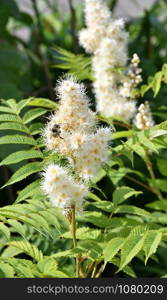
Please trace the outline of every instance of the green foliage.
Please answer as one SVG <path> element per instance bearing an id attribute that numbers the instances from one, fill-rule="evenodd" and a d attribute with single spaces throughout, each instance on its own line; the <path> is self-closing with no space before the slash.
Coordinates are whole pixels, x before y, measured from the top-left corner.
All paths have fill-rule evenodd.
<path id="1" fill-rule="evenodd" d="M 152 89 L 154 93 L 154 97 L 156 97 L 160 90 L 162 82 L 167 83 L 167 64 L 165 64 L 162 66 L 162 70 L 158 72 L 153 76 L 155 77 L 150 77 L 148 80 L 148 81 L 147 85 L 143 85 L 141 88 L 141 92 L 142 96 L 148 91 L 151 89 Z"/>
<path id="2" fill-rule="evenodd" d="M 142 17 L 133 22 L 127 23 L 131 38 L 129 47 L 131 53 L 137 52 L 142 59 L 144 74 L 144 83 L 138 92 L 141 97 L 147 95 L 154 112 L 156 125 L 149 129 L 141 131 L 121 118 L 108 118 L 98 115 L 97 122 L 111 126 L 115 129 L 112 134 L 112 142 L 109 150 L 110 161 L 104 165 L 92 182 L 90 182 L 91 190 L 85 202 L 84 212 L 83 216 L 77 217 L 76 232 L 77 246 L 72 248 L 73 235 L 70 229 L 67 219 L 58 208 L 52 208 L 47 198 L 41 191 L 41 178 L 40 173 L 49 162 L 58 162 L 65 165 L 64 159 L 55 153 L 44 150 L 44 144 L 41 135 L 49 113 L 56 110 L 58 106 L 57 102 L 48 99 L 53 82 L 64 72 L 75 76 L 80 80 L 85 80 L 89 90 L 89 82 L 93 80 L 91 69 L 91 57 L 81 54 L 78 48 L 75 55 L 72 51 L 72 38 L 66 29 L 70 27 L 70 18 L 66 15 L 61 22 L 56 6 L 51 7 L 51 14 L 40 16 L 42 35 L 37 26 L 37 15 L 34 21 L 31 16 L 20 11 L 14 0 L 10 1 L 3 0 L 1 4 L 0 19 L 0 30 L 3 42 L 0 47 L 0 88 L 1 92 L 0 109 L 0 166 L 3 173 L 1 181 L 0 234 L 0 278 L 44 278 L 75 277 L 76 259 L 80 262 L 80 276 L 84 278 L 105 276 L 105 271 L 111 270 L 112 276 L 137 277 L 143 277 L 147 275 L 165 277 L 167 264 L 166 255 L 167 229 L 167 169 L 166 154 L 167 139 L 166 102 L 167 65 L 160 55 L 161 46 L 164 51 L 166 47 L 165 40 L 166 36 L 165 27 L 166 17 L 160 20 L 159 16 L 166 8 L 165 1 L 159 1 Z M 25 42 L 14 35 L 17 26 L 29 28 L 31 39 Z M 152 41 L 155 37 L 159 42 L 159 46 L 153 47 Z M 78 30 L 82 22 L 77 11 Z M 110 1 L 112 9 L 117 1 Z M 27 98 L 27 95 L 38 95 Z M 40 38 L 36 40 L 38 33 Z"/>
<path id="3" fill-rule="evenodd" d="M 68 73 L 76 77 L 81 80 L 87 79 L 91 80 L 92 79 L 91 70 L 91 58 L 87 57 L 82 54 L 74 54 L 71 52 L 63 49 L 59 47 L 55 47 L 54 50 L 56 54 L 54 56 L 55 58 L 58 62 L 58 64 L 52 66 L 55 68 L 63 69 L 64 70 L 68 70 Z M 82 72 L 79 71 L 82 70 Z"/>

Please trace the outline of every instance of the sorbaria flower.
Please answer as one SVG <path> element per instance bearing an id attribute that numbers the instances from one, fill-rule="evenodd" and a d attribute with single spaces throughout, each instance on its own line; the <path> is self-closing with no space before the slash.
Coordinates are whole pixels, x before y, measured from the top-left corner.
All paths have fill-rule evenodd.
<path id="1" fill-rule="evenodd" d="M 44 180 L 42 184 L 42 188 L 45 194 L 49 196 L 51 202 L 54 207 L 59 207 L 63 209 L 67 209 L 67 210 L 74 206 L 75 206 L 76 211 L 79 215 L 82 211 L 83 207 L 83 202 L 88 193 L 88 187 L 85 185 L 81 183 L 75 181 L 73 177 L 69 175 L 66 169 L 55 164 L 50 164 L 46 169 L 43 175 L 44 176 Z"/>
<path id="2" fill-rule="evenodd" d="M 145 103 L 140 105 L 138 109 L 138 112 L 135 118 L 134 122 L 137 128 L 141 130 L 144 130 L 149 128 L 153 126 L 154 126 L 154 122 L 152 116 L 148 101 L 145 101 Z"/>
<path id="3" fill-rule="evenodd" d="M 135 53 L 133 57 L 127 74 L 125 75 L 123 71 L 126 67 L 128 61 L 127 52 L 128 33 L 124 30 L 124 20 L 122 19 L 114 20 L 109 9 L 103 1 L 99 0 L 85 0 L 85 11 L 86 29 L 81 30 L 79 37 L 80 44 L 85 48 L 86 52 L 93 54 L 92 63 L 93 74 L 95 79 L 94 86 L 94 91 L 96 96 L 97 106 L 97 111 L 101 114 L 107 117 L 116 116 L 123 118 L 128 121 L 133 118 L 136 112 L 136 102 L 133 96 L 133 89 L 141 82 L 140 70 L 138 67 L 138 58 Z"/>
<path id="4" fill-rule="evenodd" d="M 59 109 L 51 116 L 43 134 L 47 148 L 52 151 L 58 152 L 67 158 L 75 176 L 69 175 L 68 169 L 54 164 L 49 165 L 45 170 L 43 176 L 44 178 L 42 186 L 43 190 L 49 197 L 52 204 L 65 209 L 75 206 L 77 213 L 81 213 L 84 199 L 88 193 L 88 182 L 96 175 L 102 164 L 107 162 L 108 158 L 108 143 L 111 138 L 111 132 L 110 128 L 97 127 L 95 113 L 90 110 L 89 105 L 89 100 L 86 95 L 83 85 L 76 82 L 75 78 L 69 77 L 61 81 L 60 81 L 56 89 L 60 99 Z"/>

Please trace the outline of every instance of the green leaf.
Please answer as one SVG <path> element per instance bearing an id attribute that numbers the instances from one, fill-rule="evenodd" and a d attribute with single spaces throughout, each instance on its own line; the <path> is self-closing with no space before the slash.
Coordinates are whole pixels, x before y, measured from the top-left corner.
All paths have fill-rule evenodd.
<path id="1" fill-rule="evenodd" d="M 21 150 L 23 151 L 18 151 L 11 154 L 4 159 L 0 164 L 0 166 L 5 165 L 15 164 L 21 161 L 34 158 L 42 158 L 43 156 L 42 152 L 41 152 L 34 150 Z"/>
<path id="2" fill-rule="evenodd" d="M 55 259 L 53 258 L 47 257 L 45 258 L 44 258 L 38 262 L 37 266 L 40 272 L 45 275 L 50 275 L 54 273 L 55 270 L 56 272 L 58 265 L 57 267 L 57 263 Z"/>
<path id="3" fill-rule="evenodd" d="M 113 184 L 117 185 L 120 180 L 128 173 L 128 169 L 124 168 L 120 168 L 117 170 L 113 169 L 108 171 L 108 173 L 107 174 L 113 183 Z"/>
<path id="4" fill-rule="evenodd" d="M 14 247 L 10 246 L 9 246 L 4 249 L 2 254 L 1 255 L 2 258 L 8 258 L 13 257 L 21 253 L 22 253 L 22 251 Z"/>
<path id="5" fill-rule="evenodd" d="M 127 265 L 122 269 L 122 273 L 123 272 L 129 276 L 133 278 L 136 278 L 137 277 L 132 268 L 128 265 Z M 120 263 L 120 259 L 115 257 L 111 260 L 111 263 L 118 267 L 119 267 Z"/>
<path id="6" fill-rule="evenodd" d="M 88 227 L 81 227 L 76 230 L 76 238 L 80 240 L 100 240 L 101 238 L 101 231 L 97 229 L 91 229 Z M 72 235 L 70 231 L 68 232 L 66 232 L 61 235 L 61 236 L 65 238 L 70 238 L 71 240 L 72 236 Z"/>
<path id="7" fill-rule="evenodd" d="M 112 139 L 116 139 L 132 136 L 133 134 L 133 130 L 128 130 L 126 131 L 121 131 L 114 133 L 116 132 L 112 133 Z"/>
<path id="8" fill-rule="evenodd" d="M 0 278 L 13 278 L 14 276 L 14 271 L 12 267 L 8 264 L 4 262 L 0 261 L 0 274 Z M 2 275 L 1 273 L 2 271 L 3 273 Z"/>
<path id="9" fill-rule="evenodd" d="M 159 170 L 162 175 L 167 176 L 167 159 L 159 158 L 157 160 L 157 166 Z"/>
<path id="10" fill-rule="evenodd" d="M 121 261 L 120 266 L 118 272 L 124 268 L 140 251 L 143 247 L 145 238 L 145 236 L 140 235 L 136 235 L 130 234 L 123 245 L 121 251 Z"/>
<path id="11" fill-rule="evenodd" d="M 17 113 L 19 114 L 23 108 L 27 106 L 30 101 L 30 99 L 24 99 L 20 101 L 17 103 Z"/>
<path id="12" fill-rule="evenodd" d="M 8 227 L 2 223 L 0 221 L 0 232 L 2 232 L 5 236 L 7 240 L 10 240 L 10 231 Z"/>
<path id="13" fill-rule="evenodd" d="M 78 217 L 78 220 L 82 222 L 82 221 L 85 222 L 89 222 L 101 228 L 106 227 L 110 225 L 110 221 L 111 221 L 108 217 L 100 212 L 85 212 L 84 216 L 82 217 Z"/>
<path id="14" fill-rule="evenodd" d="M 151 231 L 146 232 L 144 244 L 144 247 L 143 247 L 145 254 L 146 258 L 145 259 L 145 264 L 146 264 L 150 256 L 154 254 L 155 253 L 160 242 L 161 242 L 162 234 L 161 232 L 158 232 L 154 230 L 149 230 Z"/>
<path id="15" fill-rule="evenodd" d="M 55 47 L 52 49 L 57 51 L 55 53 L 55 57 L 59 62 L 63 62 L 52 66 L 52 67 L 61 69 L 68 70 L 68 73 L 73 75 L 77 77 L 80 81 L 81 80 L 87 79 L 92 80 L 91 69 L 91 58 L 86 56 L 82 54 L 75 54 L 71 52 L 66 50 L 59 47 Z"/>
<path id="16" fill-rule="evenodd" d="M 22 120 L 17 116 L 10 114 L 0 114 L 0 122 L 11 122 L 22 123 Z"/>
<path id="17" fill-rule="evenodd" d="M 104 249 L 104 257 L 105 261 L 111 261 L 112 259 L 118 252 L 121 248 L 123 244 L 125 241 L 125 239 L 120 237 L 118 237 L 111 239 L 107 244 L 107 245 Z"/>
<path id="18" fill-rule="evenodd" d="M 50 99 L 41 98 L 37 98 L 31 97 L 30 99 L 29 97 L 29 101 L 28 105 L 33 106 L 38 106 L 38 107 L 40 106 L 46 108 L 54 109 L 58 109 L 58 104 L 53 101 L 49 100 Z"/>
<path id="19" fill-rule="evenodd" d="M 154 185 L 164 192 L 167 192 L 167 180 L 163 179 L 157 179 L 153 180 L 150 180 L 150 183 L 151 181 L 153 185 Z"/>
<path id="20" fill-rule="evenodd" d="M 125 201 L 130 197 L 134 196 L 134 195 L 136 196 L 140 194 L 142 194 L 142 192 L 138 191 L 136 191 L 133 189 L 129 187 L 123 186 L 125 187 L 121 186 L 123 187 L 119 187 L 114 191 L 113 196 L 113 203 L 116 205 L 121 203 Z"/>
<path id="21" fill-rule="evenodd" d="M 0 106 L 0 112 L 6 112 L 7 113 L 14 114 L 14 112 L 8 107 L 4 106 Z"/>
<path id="22" fill-rule="evenodd" d="M 23 118 L 24 125 L 25 124 L 26 124 L 37 118 L 42 115 L 46 113 L 48 111 L 42 108 L 33 108 L 35 109 L 30 110 L 27 112 L 25 114 Z"/>
<path id="23" fill-rule="evenodd" d="M 4 188 L 4 187 L 15 183 L 20 181 L 24 179 L 32 174 L 36 173 L 41 171 L 42 169 L 43 164 L 40 162 L 33 162 L 29 163 L 24 166 L 23 166 L 16 171 L 9 180 L 2 188 Z"/>
<path id="24" fill-rule="evenodd" d="M 34 194 L 37 194 L 40 190 L 40 186 L 41 180 L 39 179 L 37 180 L 32 183 L 28 185 L 21 191 L 20 191 L 16 200 L 16 202 L 19 202 L 25 199 L 30 197 Z"/>
<path id="25" fill-rule="evenodd" d="M 41 123 L 36 123 L 32 124 L 29 128 L 29 132 L 30 130 L 31 135 L 41 134 L 42 130 L 42 128 L 45 126 Z"/>
<path id="26" fill-rule="evenodd" d="M 22 250 L 23 253 L 25 253 L 37 261 L 39 261 L 43 259 L 43 255 L 41 251 L 34 245 L 30 244 L 29 242 L 17 241 L 12 241 L 7 244 L 13 247 L 15 247 L 21 250 Z"/>
<path id="27" fill-rule="evenodd" d="M 12 109 L 15 114 L 17 113 L 17 104 L 15 99 L 10 99 L 6 101 L 6 104 Z"/>
<path id="28" fill-rule="evenodd" d="M 159 210 L 166 211 L 167 213 L 167 199 L 163 199 L 159 200 L 146 204 L 146 207 L 148 207 L 154 210 Z"/>
<path id="29" fill-rule="evenodd" d="M 88 205 L 92 205 L 104 211 L 109 212 L 113 212 L 115 208 L 115 207 L 112 202 L 108 201 L 106 201 L 102 200 L 104 201 L 100 201 L 93 203 L 88 203 Z"/>
<path id="30" fill-rule="evenodd" d="M 28 133 L 28 130 L 23 124 L 11 122 L 5 122 L 1 124 L 0 125 L 0 130 L 12 130 L 19 131 L 23 132 Z"/>
<path id="31" fill-rule="evenodd" d="M 161 87 L 162 76 L 162 72 L 160 71 L 159 73 L 158 71 L 154 77 L 152 84 L 152 88 L 154 93 L 154 97 L 156 97 Z"/>
<path id="32" fill-rule="evenodd" d="M 22 237 L 25 237 L 26 235 L 26 230 L 24 226 L 19 222 L 16 220 L 9 219 L 8 221 L 8 225 L 9 223 L 15 231 L 19 233 Z"/>
<path id="33" fill-rule="evenodd" d="M 32 138 L 27 136 L 21 135 L 7 135 L 3 137 L 0 137 L 0 144 L 23 144 L 32 145 L 36 145 L 36 141 Z"/>
<path id="34" fill-rule="evenodd" d="M 150 215 L 150 213 L 143 209 L 139 208 L 135 206 L 129 205 L 122 205 L 118 207 L 117 207 L 115 211 L 115 213 L 122 213 L 135 214 L 141 216 L 149 217 Z"/>
<path id="35" fill-rule="evenodd" d="M 95 241 L 91 240 L 87 240 L 89 241 L 81 241 L 79 245 L 79 248 L 83 249 L 83 256 L 84 254 L 86 255 L 93 261 L 95 260 L 102 255 L 102 249 L 100 245 L 100 244 Z"/>

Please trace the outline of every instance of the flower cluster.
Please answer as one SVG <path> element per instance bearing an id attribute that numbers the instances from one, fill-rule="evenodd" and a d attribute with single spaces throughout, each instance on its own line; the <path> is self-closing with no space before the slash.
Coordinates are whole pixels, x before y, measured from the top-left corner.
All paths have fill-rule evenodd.
<path id="1" fill-rule="evenodd" d="M 137 54 L 135 53 L 132 58 L 131 63 L 128 70 L 126 75 L 124 76 L 123 80 L 123 84 L 121 88 L 120 89 L 120 93 L 123 97 L 127 98 L 131 98 L 133 94 L 133 90 L 142 82 L 142 78 L 141 75 L 142 69 L 138 67 L 140 60 Z"/>
<path id="2" fill-rule="evenodd" d="M 63 155 L 70 155 L 73 149 L 73 136 L 76 144 L 76 133 L 81 132 L 81 136 L 87 133 L 92 133 L 94 130 L 96 121 L 95 120 L 95 115 L 89 108 L 89 101 L 85 94 L 83 85 L 79 84 L 70 77 L 60 82 L 56 89 L 58 95 L 60 99 L 60 105 L 58 110 L 51 116 L 49 121 L 44 131 L 44 136 L 45 140 L 48 150 L 55 150 L 59 151 Z"/>
<path id="3" fill-rule="evenodd" d="M 141 130 L 144 130 L 149 128 L 153 126 L 154 126 L 154 122 L 152 117 L 149 105 L 150 104 L 146 101 L 145 103 L 140 105 L 138 109 L 138 112 L 135 118 L 134 122 L 137 128 Z"/>
<path id="4" fill-rule="evenodd" d="M 101 166 L 108 158 L 108 141 L 110 140 L 111 132 L 110 128 L 97 128 L 95 113 L 92 112 L 89 107 L 89 101 L 85 93 L 83 86 L 75 81 L 72 77 L 70 77 L 61 81 L 56 89 L 60 99 L 59 109 L 52 115 L 44 131 L 44 138 L 48 149 L 59 153 L 67 158 L 70 165 L 75 174 L 75 178 L 68 174 L 68 169 L 52 164 L 47 167 L 44 173 L 43 188 L 44 192 L 48 195 L 53 205 L 66 209 L 75 206 L 76 210 L 78 213 L 82 211 L 82 204 L 88 192 L 88 181 L 94 177 Z"/>
<path id="5" fill-rule="evenodd" d="M 101 0 L 97 1 L 98 0 L 85 0 L 85 20 L 87 28 L 82 30 L 81 31 L 79 35 L 80 44 L 85 48 L 88 53 L 93 53 L 98 47 L 102 39 L 106 34 L 106 28 L 110 22 L 111 14 L 109 10 L 105 4 L 103 2 L 105 1 Z"/>
<path id="6" fill-rule="evenodd" d="M 76 182 L 73 177 L 69 175 L 67 170 L 66 169 L 54 164 L 50 164 L 46 169 L 44 173 L 44 179 L 42 188 L 46 195 L 49 195 L 50 200 L 53 206 L 62 208 L 63 209 L 69 209 L 74 206 L 75 206 L 76 212 L 81 213 L 82 211 L 83 205 L 83 201 L 84 199 L 88 193 L 88 187 L 83 184 Z"/>
<path id="7" fill-rule="evenodd" d="M 129 120 L 133 117 L 136 111 L 136 102 L 132 96 L 132 89 L 141 81 L 140 70 L 138 67 L 138 58 L 136 54 L 133 57 L 127 76 L 123 75 L 123 71 L 125 68 L 128 60 L 127 53 L 127 47 L 128 35 L 124 28 L 124 22 L 122 19 L 114 20 L 109 10 L 103 1 L 99 0 L 85 0 L 85 16 L 87 28 L 82 30 L 79 35 L 80 44 L 85 48 L 86 52 L 93 53 L 92 66 L 95 80 L 94 85 L 94 91 L 96 96 L 98 112 L 107 117 L 116 116 Z M 119 86 L 122 81 L 122 87 Z M 117 72 L 119 68 L 121 72 Z"/>

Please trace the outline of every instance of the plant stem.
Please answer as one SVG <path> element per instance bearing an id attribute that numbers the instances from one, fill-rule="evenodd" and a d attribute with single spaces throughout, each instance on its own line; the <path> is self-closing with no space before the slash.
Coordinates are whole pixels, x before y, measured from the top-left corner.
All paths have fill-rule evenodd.
<path id="1" fill-rule="evenodd" d="M 129 179 L 129 180 L 134 182 L 135 183 L 136 183 L 141 186 L 148 190 L 149 191 L 153 193 L 154 193 L 156 192 L 152 189 L 153 188 L 136 179 L 128 175 L 125 175 L 125 178 Z"/>
<path id="2" fill-rule="evenodd" d="M 73 4 L 73 1 L 71 0 L 69 0 L 69 4 L 71 15 L 71 32 L 73 43 L 73 51 L 76 53 L 78 49 L 78 41 L 76 33 L 76 25 L 77 21 L 76 14 Z"/>
<path id="3" fill-rule="evenodd" d="M 147 155 L 147 160 L 145 162 L 149 173 L 152 180 L 155 180 L 156 179 L 153 168 L 152 163 L 148 157 Z M 157 196 L 160 200 L 163 199 L 162 195 L 159 189 L 151 184 L 152 185 L 150 185 L 152 189 Z"/>
<path id="4" fill-rule="evenodd" d="M 73 242 L 73 247 L 76 248 L 77 246 L 76 231 L 76 226 L 75 211 L 75 206 L 73 206 L 71 212 L 71 230 Z M 80 260 L 78 255 L 76 258 L 76 277 L 79 278 L 79 270 Z"/>

